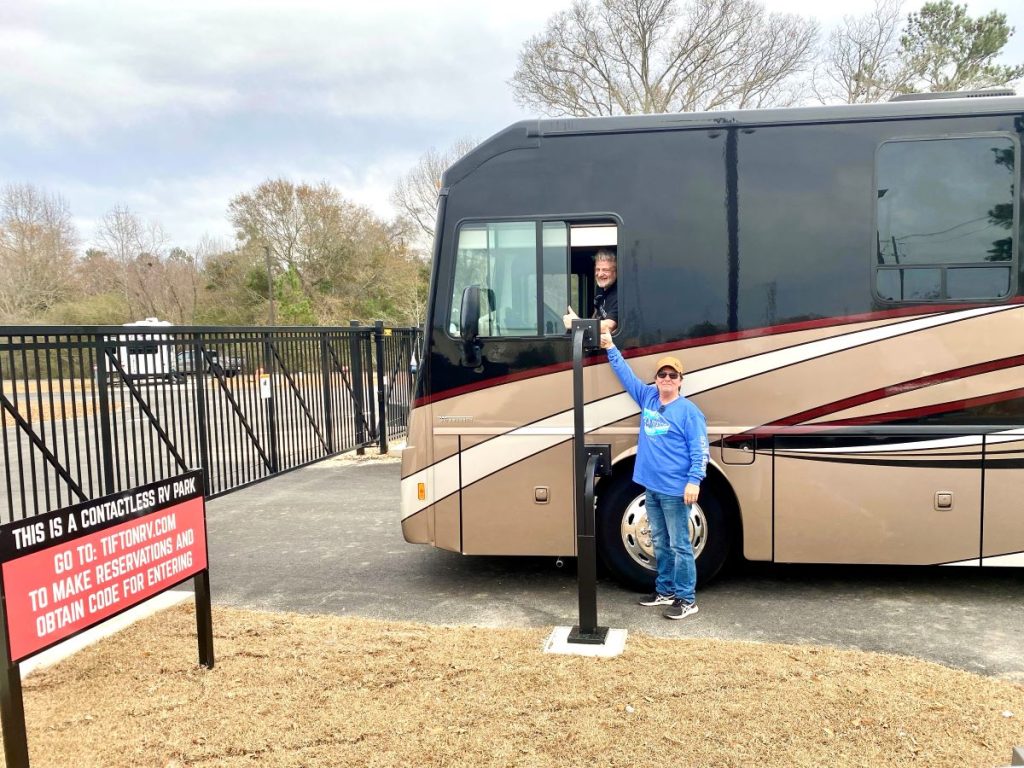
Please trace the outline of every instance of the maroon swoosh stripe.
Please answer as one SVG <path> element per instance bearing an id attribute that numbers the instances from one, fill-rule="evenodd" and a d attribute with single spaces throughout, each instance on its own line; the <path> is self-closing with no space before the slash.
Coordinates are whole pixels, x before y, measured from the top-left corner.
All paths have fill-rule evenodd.
<path id="1" fill-rule="evenodd" d="M 817 419 L 825 415 L 911 391 L 993 371 L 1024 365 L 1024 355 L 1017 355 L 963 367 L 921 377 L 865 392 L 797 413 L 772 422 L 768 426 L 793 426 Z M 831 423 L 866 423 L 859 420 L 839 420 Z M 878 420 L 880 416 L 868 417 L 868 424 Z M 908 409 L 908 413 L 921 411 L 919 409 Z"/>
<path id="2" fill-rule="evenodd" d="M 810 426 L 843 426 L 866 425 L 897 421 L 977 407 L 1024 397 L 1024 388 L 1017 388 L 996 393 L 913 408 L 887 412 L 870 416 L 848 418 L 818 423 Z"/>
<path id="3" fill-rule="evenodd" d="M 922 316 L 977 308 L 993 305 L 986 303 L 922 305 L 897 309 L 786 323 L 733 332 L 726 332 L 697 338 L 641 347 L 622 352 L 624 359 L 657 354 L 664 352 L 711 345 L 725 342 L 783 334 L 826 327 L 838 326 L 918 315 Z M 416 408 L 471 392 L 536 377 L 571 369 L 571 363 L 557 363 L 511 374 L 490 378 L 482 382 L 463 385 L 415 399 L 412 406 Z M 583 366 L 605 363 L 604 356 L 596 355 L 583 360 Z M 1008 304 L 1024 304 L 1024 295 L 1003 303 Z"/>

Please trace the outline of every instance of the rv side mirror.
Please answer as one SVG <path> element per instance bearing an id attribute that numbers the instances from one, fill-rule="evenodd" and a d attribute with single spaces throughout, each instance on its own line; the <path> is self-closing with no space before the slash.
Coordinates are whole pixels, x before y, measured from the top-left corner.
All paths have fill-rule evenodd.
<path id="1" fill-rule="evenodd" d="M 481 290 L 479 286 L 471 285 L 464 289 L 461 302 L 460 319 L 460 334 L 463 341 L 468 343 L 473 341 L 478 337 L 479 331 L 480 307 L 481 309 L 480 294 Z"/>
<path id="2" fill-rule="evenodd" d="M 479 288 L 481 287 L 474 285 L 466 287 L 463 291 L 460 314 L 460 334 L 464 345 L 462 365 L 472 368 L 478 368 L 482 363 L 482 344 L 479 340 L 479 325 L 481 313 L 481 296 L 485 290 L 488 307 L 494 307 L 494 295 L 492 290 Z"/>

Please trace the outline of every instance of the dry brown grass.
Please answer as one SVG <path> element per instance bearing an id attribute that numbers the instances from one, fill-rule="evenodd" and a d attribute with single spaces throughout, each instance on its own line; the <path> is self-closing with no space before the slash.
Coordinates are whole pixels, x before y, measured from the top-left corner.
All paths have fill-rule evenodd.
<path id="1" fill-rule="evenodd" d="M 216 669 L 197 668 L 194 615 L 188 604 L 143 621 L 24 682 L 30 750 L 34 767 L 381 766 L 992 766 L 1008 764 L 1013 745 L 1024 743 L 1024 687 L 912 659 L 824 648 L 630 636 L 625 654 L 609 660 L 542 654 L 546 631 L 437 627 L 340 617 L 303 616 L 214 608 Z"/>
<path id="2" fill-rule="evenodd" d="M 16 399 L 8 389 L 3 392 L 16 408 L 18 415 L 31 424 L 53 421 L 57 422 L 90 416 L 98 410 L 90 397 L 72 402 L 71 398 L 63 404 L 63 413 L 59 399 L 50 402 L 50 390 L 48 382 L 43 382 L 40 389 L 31 381 L 28 390 L 18 382 Z M 18 423 L 4 408 L 3 413 L 3 423 L 9 427 Z M 52 391 L 55 397 L 59 397 L 60 391 L 54 383 Z M 116 410 L 120 408 L 119 403 L 111 403 L 111 408 Z M 64 394 L 71 395 L 71 389 L 67 388 Z M 76 387 L 75 392 L 82 392 L 82 388 Z M 86 389 L 91 390 L 91 383 Z"/>
<path id="3" fill-rule="evenodd" d="M 62 391 L 66 393 L 88 391 L 93 389 L 94 382 L 93 378 L 66 378 L 62 379 L 30 378 L 26 381 L 23 377 L 3 381 L 4 392 L 9 396 L 14 391 L 21 393 L 32 393 L 41 392 L 45 394 L 51 392 L 58 393 Z"/>

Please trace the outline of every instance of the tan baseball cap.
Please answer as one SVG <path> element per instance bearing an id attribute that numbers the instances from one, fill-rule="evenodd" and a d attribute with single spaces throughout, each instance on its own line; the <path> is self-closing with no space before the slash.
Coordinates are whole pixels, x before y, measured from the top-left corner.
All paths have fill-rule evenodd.
<path id="1" fill-rule="evenodd" d="M 660 359 L 657 364 L 655 370 L 656 373 L 665 367 L 669 367 L 677 371 L 681 375 L 683 375 L 684 370 L 681 362 L 676 358 L 671 356 L 667 356 Z"/>

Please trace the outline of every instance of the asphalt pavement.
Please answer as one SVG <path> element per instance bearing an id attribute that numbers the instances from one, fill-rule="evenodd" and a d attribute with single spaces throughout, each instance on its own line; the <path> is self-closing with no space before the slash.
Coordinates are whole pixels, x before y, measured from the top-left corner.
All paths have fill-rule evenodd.
<path id="1" fill-rule="evenodd" d="M 399 509 L 399 463 L 392 461 L 331 459 L 208 501 L 207 510 L 211 580 L 214 603 L 265 610 L 344 615 L 455 625 L 544 628 L 578 623 L 575 561 L 569 560 L 559 569 L 554 558 L 469 557 L 403 541 Z M 1024 682 L 1024 569 L 813 566 L 743 564 L 715 583 L 698 589 L 699 614 L 681 621 L 666 621 L 657 609 L 637 606 L 637 595 L 600 576 L 598 586 L 598 623 L 653 635 L 824 645 L 907 655 L 978 673 Z"/>

